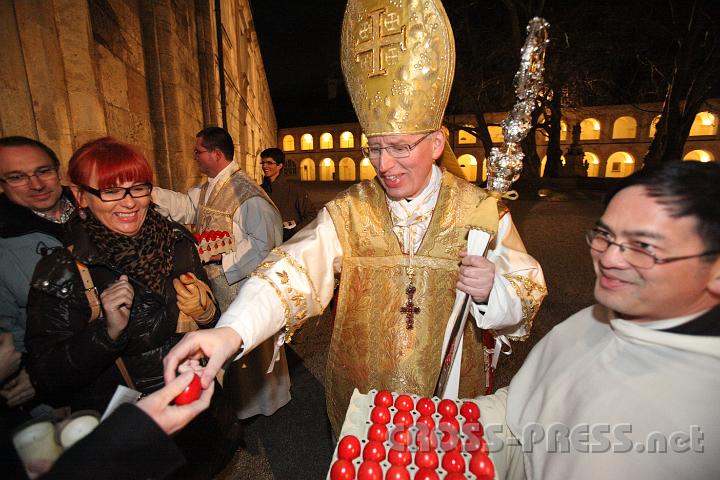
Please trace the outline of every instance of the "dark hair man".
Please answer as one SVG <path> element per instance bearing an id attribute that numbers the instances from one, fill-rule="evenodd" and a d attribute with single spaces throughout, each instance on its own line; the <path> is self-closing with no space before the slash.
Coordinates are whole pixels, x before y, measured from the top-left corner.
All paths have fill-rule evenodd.
<path id="1" fill-rule="evenodd" d="M 522 445 L 519 449 L 502 450 L 495 457 L 496 467 L 507 468 L 507 476 L 499 472 L 500 478 L 516 478 L 525 463 L 527 478 L 680 478 L 687 479 L 720 478 L 720 417 L 717 400 L 720 393 L 720 189 L 720 164 L 685 161 L 671 161 L 626 177 L 610 196 L 604 213 L 586 235 L 596 275 L 594 293 L 598 303 L 579 312 L 557 326 L 535 346 L 508 388 L 480 400 L 484 423 L 506 422 L 507 434 Z"/>
<path id="2" fill-rule="evenodd" d="M 279 148 L 267 148 L 260 153 L 261 163 L 264 176 L 262 187 L 274 202 L 281 214 L 283 222 L 283 237 L 286 241 L 313 219 L 317 213 L 311 202 L 307 193 L 300 185 L 294 182 L 289 182 L 283 174 L 285 159 L 284 153 Z"/>
<path id="3" fill-rule="evenodd" d="M 0 284 L 0 332 L 10 332 L 13 337 L 14 348 L 20 352 L 25 352 L 24 340 L 27 302 L 31 279 L 42 248 L 60 246 L 64 225 L 74 210 L 69 190 L 61 186 L 59 171 L 60 164 L 56 154 L 44 144 L 36 140 L 20 136 L 0 137 L 0 184 L 4 192 L 0 196 Z M 9 406 L 14 407 L 30 400 L 36 394 L 23 367 L 18 374 L 3 383 L 0 393 Z"/>

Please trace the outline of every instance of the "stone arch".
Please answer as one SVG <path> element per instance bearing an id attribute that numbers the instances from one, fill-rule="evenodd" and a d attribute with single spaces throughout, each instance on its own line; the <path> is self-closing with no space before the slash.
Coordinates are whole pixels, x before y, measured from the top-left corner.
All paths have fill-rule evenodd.
<path id="1" fill-rule="evenodd" d="M 360 163 L 360 180 L 369 180 L 373 179 L 376 175 L 375 169 L 368 158 L 363 158 Z"/>
<path id="2" fill-rule="evenodd" d="M 477 159 L 473 155 L 467 154 L 463 154 L 458 157 L 458 163 L 465 176 L 466 180 L 470 182 L 477 182 L 477 174 L 478 164 Z"/>
<path id="3" fill-rule="evenodd" d="M 622 139 L 635 138 L 637 133 L 637 122 L 634 117 L 628 116 L 622 116 L 615 120 L 613 126 L 612 139 Z"/>
<path id="4" fill-rule="evenodd" d="M 584 160 L 587 164 L 588 168 L 587 169 L 587 177 L 599 177 L 599 157 L 595 153 L 589 152 L 584 152 Z"/>
<path id="5" fill-rule="evenodd" d="M 605 174 L 606 177 L 626 177 L 634 172 L 635 163 L 635 159 L 630 153 L 622 151 L 613 153 L 608 159 Z"/>
<path id="6" fill-rule="evenodd" d="M 349 157 L 345 157 L 340 160 L 339 165 L 339 177 L 338 175 L 340 181 L 355 181 L 356 177 L 355 170 L 355 163 L 353 159 Z"/>
<path id="7" fill-rule="evenodd" d="M 335 176 L 335 172 L 336 170 L 334 161 L 328 157 L 321 160 L 320 165 L 320 176 L 319 181 L 333 181 Z"/>
<path id="8" fill-rule="evenodd" d="M 654 138 L 656 131 L 657 124 L 662 116 L 658 115 L 653 118 L 653 119 L 650 124 L 649 131 L 649 138 Z"/>
<path id="9" fill-rule="evenodd" d="M 314 141 L 313 137 L 310 133 L 306 133 L 301 136 L 301 150 L 313 150 L 314 146 Z"/>
<path id="10" fill-rule="evenodd" d="M 354 135 L 349 131 L 345 131 L 340 134 L 340 148 L 354 148 Z"/>
<path id="11" fill-rule="evenodd" d="M 560 141 L 566 141 L 567 139 L 568 128 L 567 123 L 563 120 L 561 120 L 560 123 L 561 128 L 560 131 Z"/>
<path id="12" fill-rule="evenodd" d="M 706 162 L 715 161 L 714 155 L 710 152 L 702 149 L 698 149 L 697 150 L 693 150 L 685 154 L 682 160 L 690 160 L 695 161 Z"/>
<path id="13" fill-rule="evenodd" d="M 282 143 L 283 147 L 283 151 L 291 151 L 295 150 L 295 144 L 294 137 L 291 135 L 285 135 L 283 138 Z"/>
<path id="14" fill-rule="evenodd" d="M 314 181 L 316 178 L 316 168 L 314 160 L 311 158 L 306 158 L 301 161 L 300 166 L 300 177 L 301 181 Z"/>
<path id="15" fill-rule="evenodd" d="M 600 137 L 600 133 L 601 127 L 600 123 L 597 119 L 593 118 L 585 118 L 580 124 L 581 129 L 580 140 L 598 140 Z"/>
<path id="16" fill-rule="evenodd" d="M 717 134 L 718 118 L 716 115 L 707 111 L 703 111 L 698 113 L 695 117 L 688 136 L 709 136 Z"/>
<path id="17" fill-rule="evenodd" d="M 547 160 L 547 156 L 546 155 L 541 159 L 540 168 L 540 177 L 544 177 L 544 172 Z M 566 164 L 566 160 L 564 155 L 561 155 L 561 162 L 563 166 Z"/>
<path id="18" fill-rule="evenodd" d="M 333 147 L 333 139 L 332 135 L 328 132 L 326 132 L 320 135 L 320 149 L 332 149 Z"/>

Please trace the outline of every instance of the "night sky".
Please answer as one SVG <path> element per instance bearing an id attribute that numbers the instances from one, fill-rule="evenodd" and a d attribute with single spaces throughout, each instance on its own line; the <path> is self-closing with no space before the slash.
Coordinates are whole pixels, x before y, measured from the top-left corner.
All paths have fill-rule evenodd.
<path id="1" fill-rule="evenodd" d="M 564 80 L 563 88 L 572 93 L 568 101 L 590 105 L 662 100 L 667 87 L 662 74 L 669 71 L 677 42 L 674 36 L 687 25 L 686 18 L 690 0 L 547 0 L 543 1 L 514 1 L 515 6 L 545 4 L 541 15 L 550 22 L 551 42 L 546 63 L 548 74 Z M 356 118 L 344 87 L 339 57 L 340 32 L 346 0 L 250 0 L 253 16 L 279 127 L 283 128 L 328 123 L 355 122 Z M 444 0 L 443 4 L 453 25 L 457 54 L 456 75 L 448 113 L 469 113 L 467 95 L 480 81 L 491 84 L 484 100 L 487 111 L 501 111 L 513 104 L 512 78 L 519 64 L 518 52 L 512 42 L 511 23 L 503 2 L 496 0 Z M 717 6 L 719 1 L 711 0 L 705 3 Z M 337 85 L 335 96 L 329 86 Z"/>

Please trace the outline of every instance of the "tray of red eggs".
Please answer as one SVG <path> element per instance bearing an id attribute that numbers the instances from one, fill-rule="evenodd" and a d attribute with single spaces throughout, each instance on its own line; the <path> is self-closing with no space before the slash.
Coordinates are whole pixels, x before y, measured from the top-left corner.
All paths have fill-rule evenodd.
<path id="1" fill-rule="evenodd" d="M 398 393 L 387 390 L 373 390 L 363 395 L 356 389 L 352 396 L 327 478 L 331 480 L 431 480 L 440 479 L 451 480 L 462 479 L 495 480 L 495 471 L 484 435 L 479 405 L 472 400 L 455 400 Z"/>

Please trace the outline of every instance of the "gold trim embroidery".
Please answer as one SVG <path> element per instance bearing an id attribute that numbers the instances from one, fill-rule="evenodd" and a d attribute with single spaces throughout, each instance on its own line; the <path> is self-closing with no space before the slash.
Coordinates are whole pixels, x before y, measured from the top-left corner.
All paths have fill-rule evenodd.
<path id="1" fill-rule="evenodd" d="M 307 279 L 311 289 L 312 298 L 317 304 L 321 304 L 319 296 L 312 280 L 309 274 L 303 265 L 297 262 L 297 260 L 288 253 L 283 250 L 279 248 L 275 248 L 270 252 L 276 254 L 286 259 L 290 265 L 300 272 L 304 274 Z"/>
<path id="2" fill-rule="evenodd" d="M 291 317 L 290 308 L 287 302 L 283 296 L 281 291 L 269 277 L 263 273 L 257 271 L 250 274 L 251 277 L 257 277 L 261 279 L 266 281 L 275 291 L 284 308 L 286 328 L 289 321 Z"/>
<path id="3" fill-rule="evenodd" d="M 547 288 L 540 284 L 523 275 L 507 273 L 503 275 L 513 287 L 521 302 L 526 334 L 517 336 L 507 335 L 511 340 L 520 341 L 525 341 L 530 335 L 534 319 L 544 298 L 547 293 Z"/>

